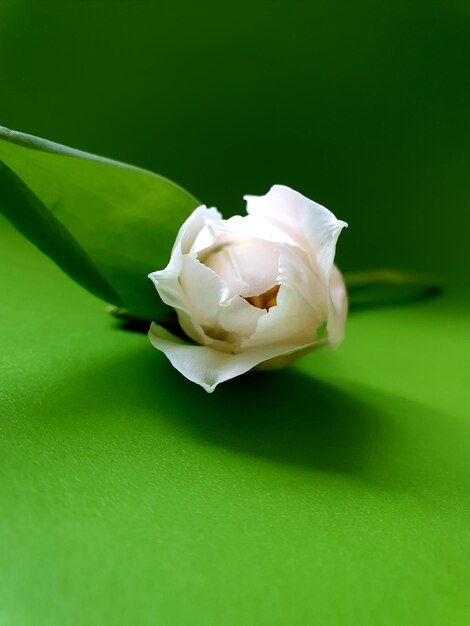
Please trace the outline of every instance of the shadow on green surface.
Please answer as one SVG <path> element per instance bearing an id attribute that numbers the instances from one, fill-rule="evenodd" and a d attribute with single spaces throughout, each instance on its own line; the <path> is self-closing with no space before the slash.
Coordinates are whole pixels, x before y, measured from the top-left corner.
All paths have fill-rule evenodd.
<path id="1" fill-rule="evenodd" d="M 128 373 L 132 371 L 133 381 L 154 418 L 166 420 L 172 431 L 180 431 L 206 444 L 273 463 L 344 476 L 383 489 L 409 491 L 427 501 L 430 493 L 440 493 L 446 499 L 452 491 L 461 495 L 469 489 L 467 451 L 460 424 L 449 420 L 449 416 L 411 400 L 365 386 L 347 385 L 339 380 L 337 387 L 318 380 L 293 368 L 268 372 L 252 372 L 223 384 L 211 394 L 185 379 L 171 367 L 163 355 L 141 352 L 125 362 Z M 128 386 L 131 381 L 127 378 L 122 384 Z"/>
<path id="2" fill-rule="evenodd" d="M 119 414 L 124 406 L 129 414 L 154 421 L 159 427 L 155 429 L 156 437 L 160 437 L 162 424 L 174 434 L 182 434 L 210 445 L 275 462 L 299 466 L 312 470 L 360 475 L 367 466 L 371 448 L 380 447 L 384 422 L 374 409 L 352 395 L 291 369 L 274 372 L 251 373 L 223 384 L 211 395 L 176 372 L 162 355 L 143 346 L 141 351 L 122 357 L 122 361 L 114 361 L 82 373 L 81 379 L 74 378 L 73 384 L 64 391 L 70 395 L 70 403 L 76 407 L 86 398 L 93 397 L 94 411 Z"/>
<path id="3" fill-rule="evenodd" d="M 251 373 L 223 384 L 212 394 L 189 382 L 173 369 L 164 356 L 150 349 L 143 338 L 137 351 L 126 351 L 82 364 L 72 363 L 68 372 L 51 370 L 47 390 L 29 388 L 31 400 L 30 411 L 36 425 L 40 424 L 63 437 L 69 432 L 74 439 L 79 427 L 80 447 L 91 445 L 100 456 L 128 455 L 130 464 L 139 450 L 154 464 L 159 465 L 168 456 L 167 446 L 183 460 L 190 449 L 192 462 L 205 464 L 204 458 L 218 449 L 230 452 L 223 462 L 229 467 L 240 454 L 273 464 L 346 477 L 387 490 L 410 490 L 427 500 L 431 491 L 447 498 L 452 489 L 459 493 L 468 488 L 468 464 L 462 427 L 447 416 L 428 407 L 398 396 L 365 387 L 338 382 L 338 387 L 326 384 L 293 368 L 275 372 Z"/>
<path id="4" fill-rule="evenodd" d="M 254 456 L 311 469 L 332 472 L 357 474 L 367 462 L 370 446 L 377 445 L 378 425 L 372 410 L 359 400 L 346 393 L 294 370 L 284 370 L 276 372 L 254 372 L 223 384 L 211 395 L 179 378 L 176 372 L 169 370 L 159 374 L 160 380 L 167 380 L 165 387 L 174 388 L 175 394 L 168 406 L 170 414 L 198 437 L 211 444 Z M 169 402 L 166 395 L 163 402 Z"/>

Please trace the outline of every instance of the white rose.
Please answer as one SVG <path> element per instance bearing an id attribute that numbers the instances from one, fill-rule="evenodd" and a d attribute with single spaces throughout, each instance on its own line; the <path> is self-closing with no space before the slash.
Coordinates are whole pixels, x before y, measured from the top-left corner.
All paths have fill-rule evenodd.
<path id="1" fill-rule="evenodd" d="M 175 309 L 182 329 L 195 344 L 183 341 L 156 324 L 152 324 L 149 334 L 152 344 L 166 355 L 173 365 L 186 377 L 212 392 L 218 384 L 256 367 L 265 369 L 282 366 L 312 349 L 326 344 L 334 348 L 342 341 L 347 310 L 347 296 L 342 276 L 333 263 L 337 238 L 346 223 L 337 219 L 329 210 L 285 186 L 275 185 L 264 197 L 246 196 L 248 215 L 224 220 L 216 209 L 203 206 L 196 209 L 180 229 L 167 267 L 149 275 L 163 301 Z"/>

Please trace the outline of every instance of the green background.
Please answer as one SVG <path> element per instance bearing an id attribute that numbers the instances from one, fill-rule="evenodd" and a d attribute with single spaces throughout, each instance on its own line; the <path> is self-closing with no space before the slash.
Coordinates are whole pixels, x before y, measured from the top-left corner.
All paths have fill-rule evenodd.
<path id="1" fill-rule="evenodd" d="M 0 224 L 0 549 L 0 624 L 10 626 L 154 625 L 467 624 L 470 619 L 470 468 L 468 278 L 470 123 L 470 9 L 467 2 L 138 2 L 4 1 L 0 4 L 0 122 L 9 127 L 148 168 L 174 179 L 196 196 L 227 214 L 243 211 L 242 194 L 262 194 L 274 183 L 286 183 L 329 207 L 351 226 L 341 237 L 337 261 L 348 270 L 386 266 L 439 273 L 448 286 L 442 298 L 414 305 L 351 314 L 345 343 L 336 353 L 315 352 L 283 372 L 249 375 L 221 386 L 212 396 L 181 378 L 141 334 L 124 331 L 104 313 L 103 304 L 76 285 L 2 220 Z"/>

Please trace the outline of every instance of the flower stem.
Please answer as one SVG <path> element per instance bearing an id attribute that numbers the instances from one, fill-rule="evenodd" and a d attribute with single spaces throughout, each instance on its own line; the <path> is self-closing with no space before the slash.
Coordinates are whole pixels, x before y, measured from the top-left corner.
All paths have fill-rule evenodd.
<path id="1" fill-rule="evenodd" d="M 365 271 L 345 273 L 344 277 L 348 292 L 351 311 L 355 310 L 388 306 L 396 306 L 436 297 L 441 294 L 443 287 L 442 283 L 436 276 L 386 269 L 378 269 Z"/>

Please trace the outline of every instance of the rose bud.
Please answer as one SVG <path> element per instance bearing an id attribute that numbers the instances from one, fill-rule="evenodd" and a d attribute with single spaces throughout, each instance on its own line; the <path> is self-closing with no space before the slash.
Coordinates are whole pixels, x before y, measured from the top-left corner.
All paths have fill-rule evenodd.
<path id="1" fill-rule="evenodd" d="M 180 228 L 168 266 L 149 275 L 163 301 L 176 310 L 180 326 L 189 339 L 185 342 L 153 322 L 149 334 L 150 340 L 184 376 L 212 392 L 219 383 L 235 377 L 253 368 L 269 369 L 283 366 L 313 349 L 325 345 L 335 348 L 342 342 L 347 311 L 347 296 L 342 276 L 334 264 L 336 242 L 345 222 L 339 220 L 327 209 L 285 186 L 276 185 L 264 196 L 245 196 L 248 214 L 224 220 L 216 208 L 198 207 Z"/>

